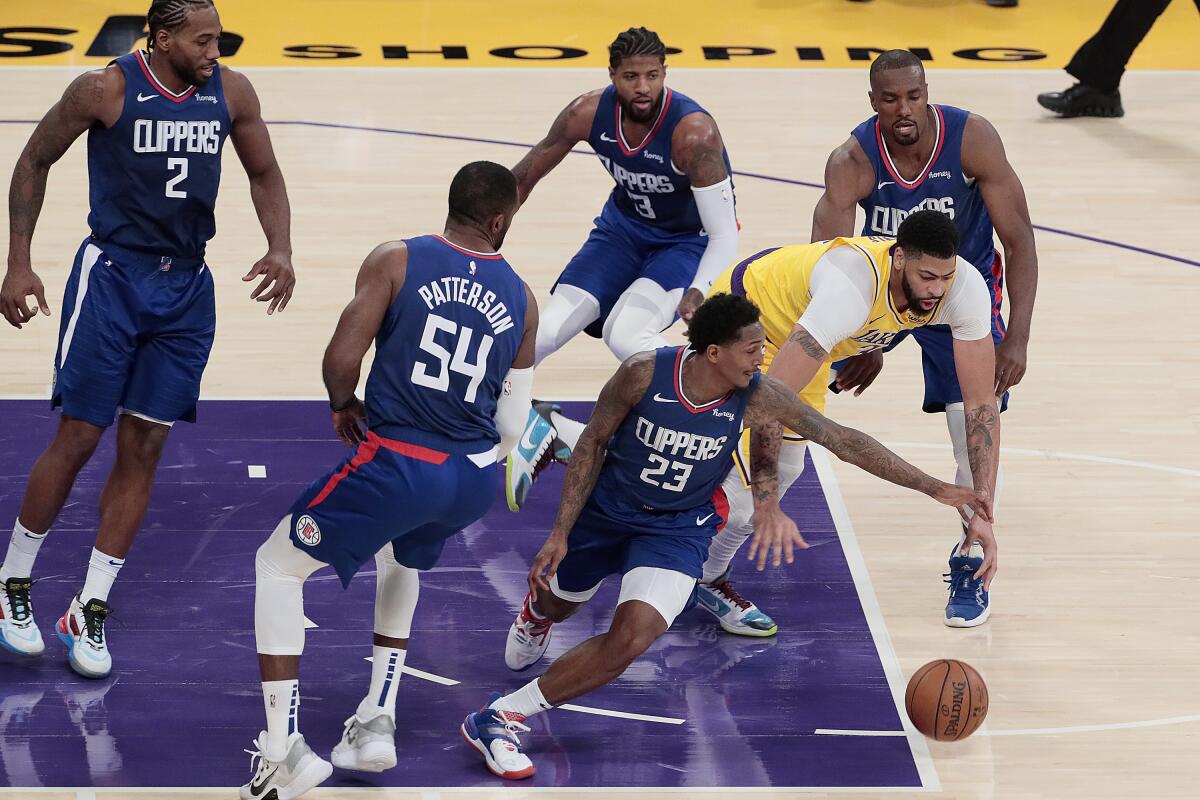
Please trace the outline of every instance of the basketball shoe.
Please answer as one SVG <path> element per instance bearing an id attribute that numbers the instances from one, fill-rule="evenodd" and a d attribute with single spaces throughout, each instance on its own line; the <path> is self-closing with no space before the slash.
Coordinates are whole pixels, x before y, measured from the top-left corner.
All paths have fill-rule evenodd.
<path id="1" fill-rule="evenodd" d="M 505 651 L 505 662 L 509 669 L 516 671 L 522 671 L 530 667 L 542 657 L 548 647 L 553 623 L 548 619 L 537 617 L 531 610 L 531 596 L 527 593 L 520 611 L 511 626 L 507 637 Z"/>
<path id="2" fill-rule="evenodd" d="M 728 632 L 736 635 L 754 637 L 767 637 L 775 635 L 778 631 L 778 627 L 774 620 L 740 595 L 728 579 L 729 571 L 710 584 L 698 583 L 696 587 L 696 599 L 698 604 L 717 618 L 721 628 Z"/>
<path id="3" fill-rule="evenodd" d="M 949 560 L 950 573 L 942 575 L 949 586 L 949 597 L 945 611 L 945 625 L 952 627 L 964 628 L 977 626 L 986 622 L 990 615 L 989 592 L 983 588 L 983 580 L 974 578 L 974 573 L 982 566 L 983 560 L 982 548 L 977 544 L 973 544 L 967 557 L 959 555 L 959 545 L 956 545 Z"/>
<path id="4" fill-rule="evenodd" d="M 292 800 L 323 782 L 332 774 L 333 766 L 321 758 L 309 747 L 299 732 L 289 735 L 287 752 L 282 761 L 270 761 L 265 754 L 267 733 L 263 730 L 254 742 L 255 750 L 245 750 L 251 757 L 252 779 L 240 788 L 240 797 L 244 800 Z"/>
<path id="5" fill-rule="evenodd" d="M 72 600 L 68 609 L 58 621 L 56 629 L 58 637 L 69 649 L 69 664 L 75 672 L 84 677 L 96 679 L 106 677 L 112 670 L 112 661 L 105 635 L 105 622 L 112 610 L 106 602 L 93 598 L 84 605 L 77 594 Z"/>
<path id="6" fill-rule="evenodd" d="M 557 432 L 550 420 L 550 412 L 558 410 L 557 406 L 547 403 L 535 402 L 531 408 L 525 429 L 519 442 L 507 456 L 506 469 L 506 496 L 510 510 L 516 512 L 524 505 L 529 492 L 539 473 L 555 459 L 557 453 L 565 453 L 565 460 L 569 459 L 570 451 L 557 437 Z"/>
<path id="7" fill-rule="evenodd" d="M 9 578 L 0 588 L 0 646 L 16 654 L 26 656 L 38 656 L 44 652 L 45 646 L 41 633 L 34 621 L 29 594 L 32 583 L 31 578 Z"/>
<path id="8" fill-rule="evenodd" d="M 511 712 L 500 712 L 485 706 L 479 711 L 468 715 L 460 727 L 460 732 L 464 739 L 482 755 L 489 770 L 497 776 L 510 780 L 518 780 L 530 777 L 536 773 L 536 769 L 521 747 L 517 733 L 529 731 L 522 716 Z M 499 693 L 493 693 L 488 705 L 499 697 Z"/>
<path id="9" fill-rule="evenodd" d="M 395 744 L 395 723 L 387 713 L 381 713 L 371 720 L 364 723 L 355 715 L 346 720 L 342 739 L 331 751 L 331 761 L 337 768 L 371 772 L 380 772 L 395 767 L 397 763 Z"/>

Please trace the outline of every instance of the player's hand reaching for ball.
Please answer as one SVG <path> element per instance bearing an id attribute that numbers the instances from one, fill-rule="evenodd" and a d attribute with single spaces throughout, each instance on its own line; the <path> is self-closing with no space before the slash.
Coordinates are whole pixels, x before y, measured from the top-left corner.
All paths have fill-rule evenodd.
<path id="1" fill-rule="evenodd" d="M 15 270 L 10 267 L 5 275 L 0 293 L 0 312 L 13 327 L 20 328 L 35 317 L 39 310 L 46 316 L 50 316 L 50 309 L 45 297 L 44 287 L 39 277 L 30 269 Z M 36 299 L 38 306 L 32 307 L 27 304 L 27 299 L 30 295 Z"/>
<path id="2" fill-rule="evenodd" d="M 998 569 L 998 547 L 991 522 L 979 514 L 975 514 L 968 524 L 965 540 L 959 549 L 959 555 L 967 556 L 972 545 L 977 543 L 982 547 L 984 555 L 982 564 L 973 574 L 973 579 L 983 579 L 983 586 L 984 590 L 990 590 L 990 585 Z"/>
<path id="3" fill-rule="evenodd" d="M 555 575 L 559 565 L 567 553 L 567 535 L 552 532 L 533 561 L 528 578 L 531 596 L 535 602 L 538 598 L 538 589 L 549 590 L 549 580 Z"/>
<path id="4" fill-rule="evenodd" d="M 289 254 L 267 252 L 269 253 L 258 261 L 241 280 L 249 282 L 262 275 L 262 279 L 249 296 L 259 302 L 270 302 L 267 314 L 273 314 L 275 310 L 284 310 L 292 295 L 296 279 Z"/>
<path id="5" fill-rule="evenodd" d="M 366 437 L 359 423 L 365 421 L 366 417 L 365 409 L 361 401 L 357 397 L 353 397 L 349 403 L 341 407 L 335 408 L 331 404 L 333 428 L 339 439 L 349 446 L 355 447 L 360 443 L 365 441 Z"/>
<path id="6" fill-rule="evenodd" d="M 687 290 L 683 296 L 678 306 L 678 314 L 685 324 L 689 324 L 696 310 L 703 302 L 705 298 L 704 294 L 697 288 L 692 287 Z"/>
<path id="7" fill-rule="evenodd" d="M 763 572 L 770 554 L 772 566 L 779 567 L 783 558 L 789 564 L 794 563 L 794 549 L 807 549 L 809 546 L 800 533 L 795 522 L 776 505 L 756 508 L 752 522 L 754 531 L 748 552 L 748 560 L 757 560 L 757 570 Z"/>

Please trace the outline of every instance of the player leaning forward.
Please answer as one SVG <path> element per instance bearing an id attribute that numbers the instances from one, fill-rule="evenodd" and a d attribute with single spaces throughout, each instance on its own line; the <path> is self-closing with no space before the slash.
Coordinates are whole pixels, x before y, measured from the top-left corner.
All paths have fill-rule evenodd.
<path id="1" fill-rule="evenodd" d="M 546 650 L 549 623 L 566 619 L 594 595 L 608 575 L 621 574 L 621 590 L 610 630 L 577 646 L 556 660 L 544 675 L 509 695 L 494 697 L 487 707 L 466 717 L 461 732 L 495 774 L 511 779 L 528 778 L 535 770 L 516 737 L 527 718 L 613 681 L 665 631 L 685 606 L 700 574 L 710 541 L 723 524 L 729 509 L 720 485 L 743 424 L 757 429 L 780 423 L 830 449 L 835 455 L 884 479 L 922 492 L 948 505 L 969 504 L 990 517 L 987 495 L 934 479 L 899 458 L 869 436 L 826 419 L 781 382 L 758 372 L 764 357 L 764 331 L 757 308 L 746 298 L 722 293 L 703 302 L 690 322 L 688 347 L 665 347 L 630 357 L 606 384 L 569 464 L 556 521 L 528 576 L 531 592 L 521 614 L 542 616 L 547 628 L 541 637 L 518 637 L 517 625 L 510 632 L 505 657 L 510 669 L 530 667 Z M 995 542 L 982 526 L 975 531 L 992 559 Z M 783 550 L 791 562 L 792 540 L 776 542 L 775 563 Z M 774 471 L 760 464 L 762 474 Z"/>

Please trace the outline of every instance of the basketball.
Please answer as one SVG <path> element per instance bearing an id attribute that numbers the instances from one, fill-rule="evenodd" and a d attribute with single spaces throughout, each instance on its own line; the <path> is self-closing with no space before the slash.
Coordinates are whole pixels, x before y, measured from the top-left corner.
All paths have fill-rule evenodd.
<path id="1" fill-rule="evenodd" d="M 975 669 L 964 662 L 953 659 L 942 659 L 925 664 L 914 673 L 907 686 L 905 697 L 905 711 L 918 730 L 925 735 L 939 741 L 956 741 L 969 737 L 983 722 L 988 712 L 988 691 L 983 679 Z"/>

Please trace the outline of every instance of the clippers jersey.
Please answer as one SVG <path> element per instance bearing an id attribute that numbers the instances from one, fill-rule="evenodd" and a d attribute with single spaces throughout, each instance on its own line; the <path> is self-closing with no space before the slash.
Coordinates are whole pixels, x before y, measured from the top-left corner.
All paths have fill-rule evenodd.
<path id="1" fill-rule="evenodd" d="M 654 374 L 644 395 L 631 410 L 608 443 L 604 464 L 592 498 L 602 506 L 610 502 L 656 512 L 687 511 L 711 502 L 716 489 L 729 470 L 729 458 L 739 439 L 744 411 L 761 375 L 756 374 L 750 384 L 702 406 L 692 405 L 682 390 L 682 366 L 692 351 L 686 347 L 664 347 L 655 352 Z"/>
<path id="2" fill-rule="evenodd" d="M 900 223 L 910 214 L 918 210 L 931 209 L 947 214 L 954 222 L 960 234 L 959 254 L 976 268 L 992 286 L 999 276 L 993 274 L 993 264 L 996 260 L 991 219 L 981 193 L 974 180 L 964 175 L 961 158 L 962 137 L 969 115 L 967 111 L 956 107 L 931 105 L 935 122 L 935 144 L 930 160 L 913 182 L 905 181 L 893 164 L 879 129 L 878 115 L 855 127 L 853 134 L 873 166 L 875 189 L 859 203 L 866 215 L 862 234 L 894 237 Z"/>
<path id="3" fill-rule="evenodd" d="M 622 110 L 614 86 L 609 85 L 600 96 L 588 142 L 616 183 L 608 202 L 626 217 L 675 233 L 700 233 L 702 225 L 687 176 L 676 169 L 672 159 L 672 134 L 680 119 L 692 113 L 707 113 L 699 104 L 682 94 L 665 87 L 662 107 L 645 140 L 636 146 L 629 146 L 621 131 Z M 728 154 L 722 150 L 727 172 L 732 175 Z"/>
<path id="4" fill-rule="evenodd" d="M 942 302 L 930 313 L 922 315 L 908 309 L 899 313 L 894 306 L 888 284 L 891 267 L 891 250 L 895 243 L 894 239 L 879 237 L 836 238 L 809 244 L 775 248 L 755 254 L 722 275 L 712 287 L 709 295 L 724 291 L 749 298 L 760 308 L 762 322 L 767 339 L 765 370 L 806 309 L 811 298 L 810 281 L 821 257 L 828 251 L 840 246 L 853 246 L 872 267 L 875 275 L 874 299 L 867 320 L 853 335 L 834 346 L 827 361 L 834 361 L 887 346 L 900 332 L 936 322 L 942 307 Z M 947 286 L 944 297 L 948 296 L 957 274 Z"/>
<path id="5" fill-rule="evenodd" d="M 457 454 L 479 453 L 492 447 L 500 440 L 493 418 L 506 375 L 513 363 L 523 337 L 527 299 L 525 285 L 500 253 L 479 253 L 457 247 L 440 236 L 424 236 L 404 240 L 408 251 L 405 283 L 388 310 L 375 341 L 375 356 L 366 386 L 365 399 L 369 428 L 382 436 Z"/>
<path id="6" fill-rule="evenodd" d="M 152 74 L 145 51 L 137 51 L 115 59 L 125 78 L 124 106 L 118 121 L 111 127 L 93 126 L 88 137 L 88 159 L 90 186 L 89 225 L 96 239 L 131 251 L 194 260 L 202 259 L 207 241 L 215 235 L 214 209 L 220 180 L 222 147 L 231 127 L 219 66 L 204 86 L 194 86 L 177 95 L 164 87 Z"/>

